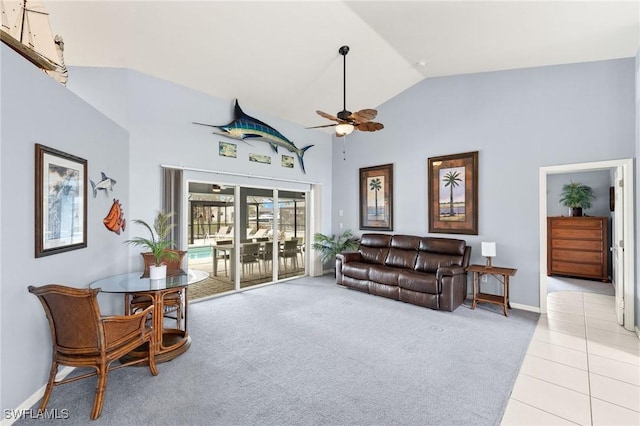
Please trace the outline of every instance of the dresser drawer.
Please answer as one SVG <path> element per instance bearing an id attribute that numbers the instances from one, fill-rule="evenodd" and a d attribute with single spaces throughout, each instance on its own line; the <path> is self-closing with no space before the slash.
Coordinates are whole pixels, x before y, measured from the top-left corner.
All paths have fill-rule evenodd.
<path id="1" fill-rule="evenodd" d="M 603 234 L 601 229 L 577 228 L 579 229 L 561 228 L 556 228 L 554 227 L 551 232 L 551 238 L 556 239 L 570 239 L 591 240 L 595 240 L 602 241 Z"/>
<path id="2" fill-rule="evenodd" d="M 602 265 L 594 264 L 587 264 L 568 262 L 556 261 L 552 262 L 553 273 L 560 274 L 564 274 L 573 276 L 592 277 L 603 277 L 603 270 Z"/>
<path id="3" fill-rule="evenodd" d="M 577 217 L 567 217 L 565 218 L 561 217 L 559 218 L 553 218 L 552 224 L 554 228 L 559 228 L 582 229 L 588 228 L 597 229 L 603 229 L 603 222 L 602 218 Z"/>
<path id="4" fill-rule="evenodd" d="M 551 241 L 551 245 L 550 249 L 555 250 L 567 249 L 568 250 L 577 250 L 598 251 L 602 251 L 602 241 L 598 240 L 582 240 L 560 239 L 554 239 Z"/>
<path id="5" fill-rule="evenodd" d="M 602 264 L 603 258 L 602 260 L 603 255 L 602 251 L 592 251 L 570 250 L 554 250 L 553 261 L 565 261 L 577 263 L 583 263 Z"/>

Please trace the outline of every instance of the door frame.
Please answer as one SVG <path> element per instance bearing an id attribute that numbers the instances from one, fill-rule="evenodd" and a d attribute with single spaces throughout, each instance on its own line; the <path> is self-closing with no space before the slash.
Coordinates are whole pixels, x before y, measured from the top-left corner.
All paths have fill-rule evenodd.
<path id="1" fill-rule="evenodd" d="M 544 315 L 547 311 L 547 226 L 546 220 L 547 214 L 547 176 L 553 174 L 607 170 L 615 170 L 620 166 L 623 172 L 623 204 L 621 208 L 624 216 L 623 223 L 624 231 L 623 238 L 625 242 L 624 253 L 623 291 L 624 301 L 624 328 L 630 331 L 634 331 L 635 323 L 634 305 L 635 301 L 635 249 L 634 208 L 633 204 L 634 194 L 633 159 L 615 160 L 539 167 L 539 233 L 540 237 L 539 246 L 539 264 L 540 312 Z"/>

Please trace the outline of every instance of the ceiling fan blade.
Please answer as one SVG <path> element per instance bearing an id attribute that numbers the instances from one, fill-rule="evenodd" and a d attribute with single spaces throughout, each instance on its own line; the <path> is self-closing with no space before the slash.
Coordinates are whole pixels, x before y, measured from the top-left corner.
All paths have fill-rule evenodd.
<path id="1" fill-rule="evenodd" d="M 358 123 L 362 123 L 367 122 L 373 119 L 377 116 L 377 111 L 374 109 L 365 109 L 358 111 L 351 114 L 350 118 L 357 122 Z"/>
<path id="2" fill-rule="evenodd" d="M 307 127 L 304 129 L 311 129 L 320 128 L 333 127 L 339 125 L 336 123 L 334 124 L 321 125 L 317 126 Z"/>
<path id="3" fill-rule="evenodd" d="M 324 118 L 335 121 L 340 122 L 342 121 L 338 119 L 338 118 L 334 116 L 319 110 L 317 110 L 316 113 Z"/>
<path id="4" fill-rule="evenodd" d="M 384 126 L 382 123 L 374 122 L 364 122 L 366 123 L 361 123 L 356 125 L 355 128 L 361 131 L 367 131 L 369 132 L 376 131 L 380 130 L 384 128 Z"/>

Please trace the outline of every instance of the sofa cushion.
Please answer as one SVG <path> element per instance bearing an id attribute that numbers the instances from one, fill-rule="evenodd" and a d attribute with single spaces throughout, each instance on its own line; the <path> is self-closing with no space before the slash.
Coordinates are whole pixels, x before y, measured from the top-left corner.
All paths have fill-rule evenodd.
<path id="1" fill-rule="evenodd" d="M 414 268 L 418 252 L 414 250 L 406 250 L 395 248 L 390 248 L 387 256 L 385 261 L 385 265 L 399 268 L 410 269 Z"/>
<path id="2" fill-rule="evenodd" d="M 399 299 L 399 286 L 392 286 L 378 283 L 370 281 L 368 287 L 368 293 L 397 300 Z"/>
<path id="3" fill-rule="evenodd" d="M 441 267 L 456 266 L 460 266 L 464 257 L 460 256 L 445 255 L 425 252 L 420 252 L 417 257 L 415 268 L 416 271 L 434 273 Z"/>
<path id="4" fill-rule="evenodd" d="M 465 251 L 466 242 L 463 240 L 444 238 L 424 237 L 420 239 L 419 249 L 420 251 L 463 256 Z"/>
<path id="5" fill-rule="evenodd" d="M 391 235 L 377 234 L 363 234 L 360 241 L 359 254 L 360 252 L 363 262 L 369 263 L 383 265 L 389 250 L 389 244 L 391 240 Z"/>
<path id="6" fill-rule="evenodd" d="M 376 247 L 389 247 L 392 236 L 384 234 L 362 234 L 360 241 L 361 246 Z"/>
<path id="7" fill-rule="evenodd" d="M 371 265 L 369 268 L 369 280 L 373 282 L 389 285 L 398 286 L 398 277 L 401 270 L 396 268 L 392 268 L 387 266 L 377 265 Z"/>
<path id="8" fill-rule="evenodd" d="M 369 293 L 369 281 L 367 280 L 360 280 L 345 276 L 343 278 L 342 285 L 361 291 Z"/>
<path id="9" fill-rule="evenodd" d="M 431 274 L 404 270 L 400 272 L 398 279 L 398 287 L 422 293 L 437 294 L 441 292 L 435 275 Z"/>
<path id="10" fill-rule="evenodd" d="M 344 276 L 350 277 L 359 280 L 368 280 L 369 269 L 370 265 L 365 263 L 359 262 L 348 262 L 343 264 L 342 268 L 342 272 Z"/>
<path id="11" fill-rule="evenodd" d="M 411 250 L 415 251 L 419 248 L 421 240 L 420 237 L 405 235 L 394 235 L 391 240 L 390 247 L 395 248 L 406 250 Z"/>
<path id="12" fill-rule="evenodd" d="M 359 251 L 364 262 L 372 264 L 376 264 L 383 265 L 390 249 L 386 247 L 370 247 L 361 245 Z"/>

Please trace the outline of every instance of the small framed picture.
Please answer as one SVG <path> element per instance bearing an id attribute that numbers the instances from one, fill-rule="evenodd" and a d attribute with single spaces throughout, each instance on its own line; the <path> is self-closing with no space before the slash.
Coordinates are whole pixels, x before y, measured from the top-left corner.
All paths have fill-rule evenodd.
<path id="1" fill-rule="evenodd" d="M 35 151 L 35 258 L 87 247 L 87 160 L 36 143 Z"/>
<path id="2" fill-rule="evenodd" d="M 294 158 L 293 156 L 283 155 L 281 157 L 281 163 L 282 167 L 291 168 L 295 167 L 294 166 Z"/>
<path id="3" fill-rule="evenodd" d="M 261 163 L 266 164 L 271 164 L 271 158 L 270 156 L 252 153 L 250 153 L 249 156 L 249 161 Z"/>
<path id="4" fill-rule="evenodd" d="M 229 157 L 233 158 L 237 158 L 237 146 L 236 144 L 220 141 L 219 142 L 219 156 Z"/>

